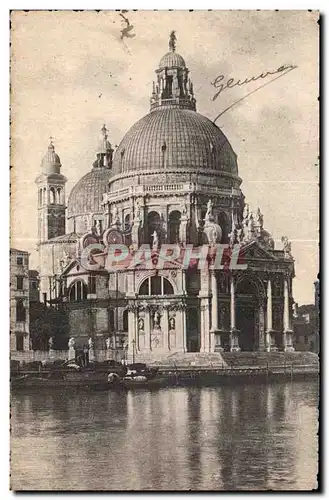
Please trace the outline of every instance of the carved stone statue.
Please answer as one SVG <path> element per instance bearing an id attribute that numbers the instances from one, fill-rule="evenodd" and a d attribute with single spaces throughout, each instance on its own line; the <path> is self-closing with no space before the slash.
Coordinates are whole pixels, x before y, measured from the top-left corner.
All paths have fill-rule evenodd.
<path id="1" fill-rule="evenodd" d="M 141 318 L 139 318 L 138 323 L 138 327 L 139 331 L 144 331 L 144 320 Z"/>
<path id="2" fill-rule="evenodd" d="M 71 337 L 69 340 L 68 345 L 69 349 L 74 349 L 75 345 L 75 341 L 74 337 Z"/>
<path id="3" fill-rule="evenodd" d="M 95 227 L 97 235 L 101 236 L 101 225 L 99 220 L 96 220 Z"/>
<path id="4" fill-rule="evenodd" d="M 153 239 L 152 243 L 152 247 L 154 248 L 158 248 L 159 241 L 158 236 L 156 231 L 154 230 L 153 234 L 152 235 L 152 239 Z"/>
<path id="5" fill-rule="evenodd" d="M 248 240 L 249 240 L 253 239 L 255 231 L 255 228 L 253 216 L 252 212 L 250 212 L 248 222 L 248 231 L 247 236 L 248 234 Z"/>
<path id="6" fill-rule="evenodd" d="M 48 340 L 49 351 L 50 350 L 53 348 L 53 339 L 51 336 Z"/>
<path id="7" fill-rule="evenodd" d="M 207 204 L 207 211 L 205 217 L 205 221 L 211 220 L 209 219 L 213 217 L 212 211 L 213 205 L 213 204 L 211 199 L 210 198 Z"/>
<path id="8" fill-rule="evenodd" d="M 243 215 L 243 220 L 246 221 L 249 219 L 249 204 L 246 203 L 244 206 Z"/>
<path id="9" fill-rule="evenodd" d="M 261 212 L 259 206 L 256 213 L 256 221 L 257 225 L 259 225 L 262 229 L 263 227 L 263 216 Z"/>
<path id="10" fill-rule="evenodd" d="M 107 350 L 110 349 L 111 345 L 111 341 L 110 337 L 107 337 L 105 341 L 106 342 L 106 346 Z"/>
<path id="11" fill-rule="evenodd" d="M 93 350 L 94 348 L 94 343 L 92 338 L 90 337 L 88 340 L 88 345 L 90 350 Z"/>
<path id="12" fill-rule="evenodd" d="M 283 244 L 283 248 L 285 256 L 286 257 L 291 257 L 291 244 L 288 238 L 289 237 L 283 236 L 281 239 L 281 240 Z"/>
<path id="13" fill-rule="evenodd" d="M 243 228 L 241 228 L 236 230 L 236 240 L 237 244 L 239 244 L 243 242 L 244 234 Z"/>
<path id="14" fill-rule="evenodd" d="M 169 319 L 169 329 L 171 330 L 175 330 L 175 319 L 176 318 L 172 317 L 170 318 Z"/>
<path id="15" fill-rule="evenodd" d="M 154 316 L 154 326 L 155 328 L 159 328 L 160 326 L 160 313 L 157 311 L 155 311 Z"/>

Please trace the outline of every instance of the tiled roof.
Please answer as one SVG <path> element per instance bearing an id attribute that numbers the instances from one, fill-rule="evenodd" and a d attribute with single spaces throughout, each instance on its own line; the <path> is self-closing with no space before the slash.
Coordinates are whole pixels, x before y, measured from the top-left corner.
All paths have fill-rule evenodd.
<path id="1" fill-rule="evenodd" d="M 203 115 L 191 110 L 172 108 L 154 110 L 137 122 L 126 134 L 116 151 L 113 163 L 113 174 L 138 170 L 148 170 L 165 168 L 190 169 L 210 169 L 228 172 L 237 176 L 238 172 L 236 156 L 230 144 L 225 136 L 215 124 Z"/>
<path id="2" fill-rule="evenodd" d="M 13 253 L 28 254 L 29 252 L 25 250 L 21 250 L 14 248 L 10 248 L 10 252 Z"/>

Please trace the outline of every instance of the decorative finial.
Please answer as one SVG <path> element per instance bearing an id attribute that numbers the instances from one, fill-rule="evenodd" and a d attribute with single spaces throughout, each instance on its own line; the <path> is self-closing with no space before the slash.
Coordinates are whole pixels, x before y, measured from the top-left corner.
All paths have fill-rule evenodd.
<path id="1" fill-rule="evenodd" d="M 176 43 L 177 37 L 176 39 L 175 31 L 171 31 L 170 35 L 169 44 L 169 49 L 173 52 L 174 52 L 176 47 Z"/>
<path id="2" fill-rule="evenodd" d="M 49 138 L 50 141 L 49 146 L 48 148 L 50 149 L 54 149 L 53 139 L 54 141 L 54 139 L 51 135 Z"/>
<path id="3" fill-rule="evenodd" d="M 107 133 L 108 131 L 105 124 L 104 124 L 101 130 L 101 132 L 104 138 L 107 139 Z"/>

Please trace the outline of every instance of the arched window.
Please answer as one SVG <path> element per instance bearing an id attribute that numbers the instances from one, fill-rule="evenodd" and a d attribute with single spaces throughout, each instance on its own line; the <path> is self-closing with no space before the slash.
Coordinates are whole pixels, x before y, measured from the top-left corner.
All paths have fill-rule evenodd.
<path id="1" fill-rule="evenodd" d="M 87 287 L 85 283 L 80 280 L 75 282 L 71 285 L 69 292 L 69 301 L 72 302 L 78 302 L 82 300 L 86 300 L 87 298 Z"/>
<path id="2" fill-rule="evenodd" d="M 124 332 L 128 332 L 128 310 L 124 310 L 123 315 L 123 330 Z"/>
<path id="3" fill-rule="evenodd" d="M 180 227 L 181 213 L 178 211 L 174 211 L 170 213 L 169 218 L 169 243 L 178 243 L 179 241 L 179 231 Z"/>
<path id="4" fill-rule="evenodd" d="M 131 235 L 131 218 L 130 214 L 127 214 L 124 218 L 124 224 L 125 240 L 125 244 L 128 246 L 130 246 L 132 242 Z"/>
<path id="5" fill-rule="evenodd" d="M 50 204 L 54 204 L 56 203 L 56 199 L 55 188 L 50 188 Z"/>
<path id="6" fill-rule="evenodd" d="M 62 203 L 61 196 L 62 196 L 61 193 L 61 189 L 59 188 L 57 188 L 57 204 L 61 204 Z"/>
<path id="7" fill-rule="evenodd" d="M 153 211 L 148 214 L 147 220 L 148 234 L 148 242 L 151 246 L 153 243 L 153 235 L 154 231 L 156 231 L 158 239 L 159 244 L 161 244 L 162 235 L 161 220 L 159 213 Z"/>
<path id="8" fill-rule="evenodd" d="M 47 195 L 47 191 L 46 187 L 44 188 L 43 189 L 43 203 L 45 206 L 48 202 Z"/>
<path id="9" fill-rule="evenodd" d="M 24 322 L 26 319 L 26 309 L 25 309 L 23 300 L 18 300 L 16 304 L 16 321 L 19 322 Z"/>
<path id="10" fill-rule="evenodd" d="M 174 293 L 173 287 L 167 278 L 165 278 L 162 276 L 152 276 L 143 281 L 140 287 L 139 291 L 139 295 L 173 295 Z"/>

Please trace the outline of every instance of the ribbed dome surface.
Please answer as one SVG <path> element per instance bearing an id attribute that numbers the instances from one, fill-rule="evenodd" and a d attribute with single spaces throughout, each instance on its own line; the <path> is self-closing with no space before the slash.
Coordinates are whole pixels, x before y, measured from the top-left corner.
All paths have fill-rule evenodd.
<path id="1" fill-rule="evenodd" d="M 159 65 L 159 69 L 176 67 L 185 68 L 186 65 L 184 60 L 182 56 L 175 52 L 171 51 L 167 53 L 161 58 Z"/>
<path id="2" fill-rule="evenodd" d="M 112 170 L 105 168 L 93 168 L 93 170 L 89 172 L 77 182 L 77 183 L 73 188 L 68 199 L 68 217 L 76 215 L 95 213 L 103 211 L 101 204 L 103 195 L 108 189 L 108 183 Z"/>
<path id="3" fill-rule="evenodd" d="M 183 169 L 209 169 L 227 172 L 238 175 L 236 156 L 224 134 L 212 121 L 195 111 L 171 108 L 163 108 L 151 112 L 136 123 L 127 133 L 121 142 L 115 154 L 113 168 L 115 174 L 139 170 L 154 170 L 166 168 Z"/>
<path id="4" fill-rule="evenodd" d="M 45 173 L 60 173 L 61 162 L 59 157 L 55 152 L 54 146 L 51 143 L 48 148 L 47 152 L 44 156 L 41 163 L 42 171 Z"/>

